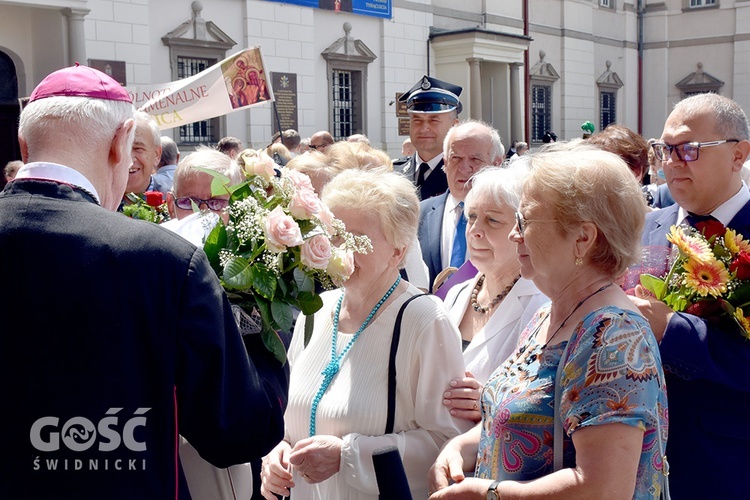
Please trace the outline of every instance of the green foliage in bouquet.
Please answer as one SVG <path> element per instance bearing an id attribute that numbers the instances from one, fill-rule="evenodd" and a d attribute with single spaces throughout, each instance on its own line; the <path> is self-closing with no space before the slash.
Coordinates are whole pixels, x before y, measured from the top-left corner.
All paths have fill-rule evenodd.
<path id="1" fill-rule="evenodd" d="M 305 338 L 306 343 L 312 331 L 312 315 L 323 306 L 318 291 L 340 286 L 353 271 L 353 252 L 370 252 L 372 247 L 367 237 L 356 237 L 347 232 L 344 226 L 317 197 L 307 176 L 286 168 L 281 176 L 249 172 L 246 161 L 245 170 L 249 180 L 230 188 L 228 178 L 214 171 L 200 169 L 214 177 L 212 184 L 212 194 L 231 192 L 225 221 L 221 219 L 204 241 L 204 249 L 231 303 L 237 305 L 249 316 L 260 315 L 262 325 L 260 333 L 266 346 L 281 363 L 286 362 L 286 350 L 278 332 L 292 330 L 295 308 L 307 316 Z M 258 154 L 257 162 L 270 162 Z M 332 242 L 333 238 L 342 243 L 336 247 Z"/>
<path id="2" fill-rule="evenodd" d="M 745 316 L 745 311 L 750 311 L 750 244 L 743 236 L 715 221 L 697 223 L 695 228 L 680 226 L 672 226 L 667 238 L 677 250 L 677 255 L 667 274 L 661 278 L 646 273 L 640 277 L 641 285 L 676 312 L 684 312 L 712 320 L 728 319 L 737 325 L 742 336 L 750 339 L 750 317 Z"/>
<path id="3" fill-rule="evenodd" d="M 157 191 L 146 191 L 140 196 L 131 192 L 126 194 L 126 197 L 130 203 L 124 205 L 122 210 L 124 214 L 131 218 L 153 222 L 158 224 L 170 220 L 170 216 L 166 202 L 164 202 L 162 193 Z"/>

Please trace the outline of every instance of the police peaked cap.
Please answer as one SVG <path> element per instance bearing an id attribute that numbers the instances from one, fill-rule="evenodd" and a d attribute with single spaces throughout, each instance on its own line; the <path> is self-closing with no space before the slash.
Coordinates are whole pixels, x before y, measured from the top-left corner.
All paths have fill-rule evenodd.
<path id="1" fill-rule="evenodd" d="M 418 82 L 407 92 L 399 98 L 399 102 L 405 102 L 408 112 L 413 113 L 443 113 L 455 110 L 460 113 L 462 109 L 462 105 L 459 100 L 459 96 L 462 91 L 462 87 L 425 75 L 422 79 Z"/>

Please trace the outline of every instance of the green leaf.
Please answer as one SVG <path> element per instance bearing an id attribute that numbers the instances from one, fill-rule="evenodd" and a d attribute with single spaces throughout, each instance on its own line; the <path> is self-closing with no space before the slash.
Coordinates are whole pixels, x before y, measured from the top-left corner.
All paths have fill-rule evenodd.
<path id="1" fill-rule="evenodd" d="M 667 286 L 664 280 L 660 278 L 654 276 L 650 274 L 642 274 L 640 277 L 640 281 L 641 285 L 652 293 L 656 298 L 660 300 L 664 300 L 667 290 Z"/>
<path id="2" fill-rule="evenodd" d="M 236 186 L 234 186 L 229 189 L 231 192 L 230 200 L 233 201 L 242 200 L 253 196 L 253 191 L 248 180 Z"/>
<path id="3" fill-rule="evenodd" d="M 306 347 L 311 339 L 314 327 L 314 315 L 310 314 L 305 316 L 304 343 L 304 347 Z"/>
<path id="4" fill-rule="evenodd" d="M 229 192 L 228 187 L 231 183 L 231 179 L 217 171 L 201 167 L 194 167 L 195 170 L 198 170 L 211 176 L 212 177 L 211 186 L 211 193 L 212 197 L 228 194 Z"/>
<path id="5" fill-rule="evenodd" d="M 309 316 L 321 309 L 323 302 L 319 295 L 311 292 L 302 292 L 298 295 L 297 300 L 299 307 L 304 315 Z"/>
<path id="6" fill-rule="evenodd" d="M 219 262 L 219 254 L 222 249 L 226 248 L 227 238 L 227 233 L 226 228 L 221 221 L 212 228 L 212 230 L 207 237 L 203 248 L 208 257 L 210 263 L 214 266 L 218 266 Z"/>
<path id="7" fill-rule="evenodd" d="M 749 302 L 750 302 L 750 282 L 744 280 L 741 285 L 736 288 L 726 299 L 736 306 L 740 306 Z"/>
<path id="8" fill-rule="evenodd" d="M 266 347 L 283 366 L 285 364 L 287 359 L 285 345 L 277 332 L 270 328 L 264 327 L 261 333 L 263 342 Z"/>
<path id="9" fill-rule="evenodd" d="M 255 269 L 252 276 L 252 281 L 253 287 L 260 295 L 269 300 L 273 300 L 277 286 L 277 280 L 275 274 L 265 266 L 258 264 Z"/>
<path id="10" fill-rule="evenodd" d="M 271 304 L 271 312 L 274 320 L 281 330 L 287 331 L 291 331 L 293 324 L 293 318 L 292 307 L 283 302 L 273 301 Z"/>
<path id="11" fill-rule="evenodd" d="M 253 275 L 250 263 L 247 259 L 240 257 L 235 257 L 225 265 L 223 273 L 223 281 L 228 289 L 245 290 L 249 288 L 253 285 Z"/>
<path id="12" fill-rule="evenodd" d="M 314 280 L 303 271 L 299 268 L 295 268 L 293 272 L 294 280 L 297 286 L 297 289 L 301 292 L 314 292 L 315 288 Z"/>

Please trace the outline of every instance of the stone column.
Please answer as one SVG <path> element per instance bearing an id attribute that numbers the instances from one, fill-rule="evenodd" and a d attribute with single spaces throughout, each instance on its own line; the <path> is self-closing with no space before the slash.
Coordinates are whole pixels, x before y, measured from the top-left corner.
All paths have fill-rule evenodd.
<path id="1" fill-rule="evenodd" d="M 77 61 L 82 65 L 87 65 L 85 36 L 84 21 L 84 17 L 91 11 L 88 9 L 81 9 L 63 8 L 62 13 L 67 18 L 68 30 L 68 44 L 69 64 L 72 65 Z"/>
<path id="2" fill-rule="evenodd" d="M 529 142 L 529 138 L 524 137 L 524 133 L 522 117 L 522 102 L 520 89 L 519 78 L 520 69 L 522 65 L 521 63 L 510 63 L 510 115 L 511 137 L 508 138 L 508 147 L 512 146 L 512 141 L 516 140 Z"/>
<path id="3" fill-rule="evenodd" d="M 470 68 L 469 79 L 470 101 L 470 118 L 478 120 L 482 120 L 482 101 L 481 78 L 481 63 L 483 59 L 479 58 L 466 58 Z"/>

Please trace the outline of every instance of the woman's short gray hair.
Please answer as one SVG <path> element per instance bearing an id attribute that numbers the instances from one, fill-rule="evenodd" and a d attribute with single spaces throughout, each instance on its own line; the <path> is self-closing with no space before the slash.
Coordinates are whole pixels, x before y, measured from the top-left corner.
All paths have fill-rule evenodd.
<path id="1" fill-rule="evenodd" d="M 333 210 L 337 207 L 355 210 L 363 213 L 374 214 L 379 218 L 380 224 L 387 241 L 396 248 L 409 248 L 416 238 L 419 219 L 419 201 L 413 183 L 401 174 L 384 168 L 380 169 L 347 169 L 335 176 L 325 187 L 322 194 L 322 201 Z"/>
<path id="2" fill-rule="evenodd" d="M 504 204 L 512 207 L 515 212 L 519 207 L 523 184 L 529 172 L 528 163 L 520 159 L 507 167 L 487 166 L 472 176 L 470 180 L 471 188 L 465 198 L 466 206 L 472 206 L 478 197 L 487 197 L 498 207 Z"/>
<path id="3" fill-rule="evenodd" d="M 619 276 L 632 264 L 640 260 L 640 241 L 647 208 L 640 186 L 623 160 L 614 154 L 582 144 L 577 147 L 560 149 L 527 155 L 530 172 L 523 189 L 524 203 L 529 202 L 528 206 L 544 204 L 552 209 L 552 213 L 562 234 L 572 232 L 579 222 L 593 222 L 598 230 L 597 239 L 588 257 L 590 263 L 613 277 Z"/>
<path id="4" fill-rule="evenodd" d="M 176 196 L 180 196 L 180 186 L 184 183 L 197 176 L 205 173 L 200 171 L 195 167 L 200 167 L 216 171 L 230 178 L 230 186 L 238 184 L 245 180 L 244 176 L 238 165 L 227 155 L 207 146 L 201 146 L 194 152 L 189 154 L 182 159 L 175 171 L 172 191 Z"/>

